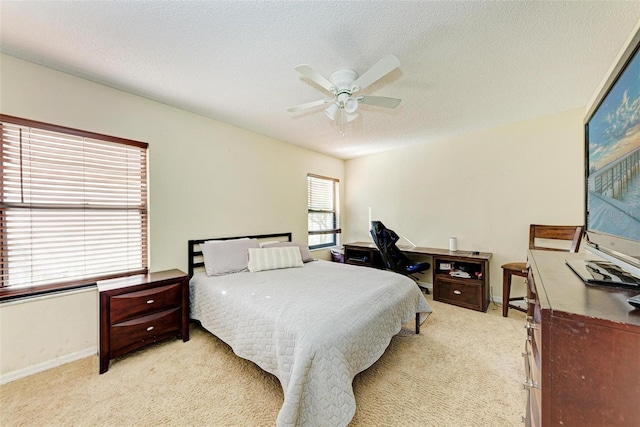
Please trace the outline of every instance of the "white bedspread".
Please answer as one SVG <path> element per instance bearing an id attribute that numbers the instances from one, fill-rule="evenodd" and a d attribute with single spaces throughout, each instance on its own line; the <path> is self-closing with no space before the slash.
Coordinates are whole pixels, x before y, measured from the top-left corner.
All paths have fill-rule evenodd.
<path id="1" fill-rule="evenodd" d="M 307 262 L 303 267 L 252 273 L 246 272 L 210 278 L 203 273 L 196 273 L 190 283 L 191 317 L 200 321 L 204 327 L 229 345 L 238 356 L 250 360 L 279 379 L 284 391 L 284 402 L 277 418 L 276 426 L 347 426 L 355 413 L 355 399 L 352 387 L 353 378 L 378 360 L 402 325 L 415 318 L 415 313 L 430 313 L 431 309 L 418 287 L 411 279 L 391 272 L 324 261 Z"/>

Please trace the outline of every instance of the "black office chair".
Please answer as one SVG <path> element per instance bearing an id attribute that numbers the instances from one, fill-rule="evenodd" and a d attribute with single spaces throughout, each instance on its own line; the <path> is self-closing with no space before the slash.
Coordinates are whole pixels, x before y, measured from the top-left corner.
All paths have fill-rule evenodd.
<path id="1" fill-rule="evenodd" d="M 417 278 L 412 274 L 424 272 L 430 268 L 430 263 L 426 262 L 416 262 L 412 261 L 396 246 L 396 242 L 399 240 L 399 236 L 392 230 L 386 228 L 382 222 L 378 221 L 372 221 L 372 225 L 371 234 L 375 243 L 379 250 L 386 268 L 393 271 L 410 277 L 417 282 Z M 428 293 L 428 288 L 424 290 Z"/>

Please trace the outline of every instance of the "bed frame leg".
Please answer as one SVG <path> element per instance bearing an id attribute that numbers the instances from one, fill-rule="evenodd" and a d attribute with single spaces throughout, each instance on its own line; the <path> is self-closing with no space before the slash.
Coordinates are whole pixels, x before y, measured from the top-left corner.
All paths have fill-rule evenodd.
<path id="1" fill-rule="evenodd" d="M 415 324 L 415 333 L 418 334 L 420 333 L 420 313 L 416 313 Z"/>

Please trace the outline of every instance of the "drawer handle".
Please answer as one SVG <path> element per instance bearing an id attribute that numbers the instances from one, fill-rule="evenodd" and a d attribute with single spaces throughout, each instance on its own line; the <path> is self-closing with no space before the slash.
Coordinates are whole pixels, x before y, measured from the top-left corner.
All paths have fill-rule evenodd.
<path id="1" fill-rule="evenodd" d="M 461 295 L 463 293 L 459 290 L 454 290 L 453 293 L 457 295 Z"/>
<path id="2" fill-rule="evenodd" d="M 152 304 L 155 302 L 153 301 L 155 300 L 151 299 L 147 301 L 147 304 Z"/>
<path id="3" fill-rule="evenodd" d="M 523 388 L 526 389 L 536 388 L 539 389 L 541 388 L 539 383 L 536 382 L 531 379 L 527 379 L 523 384 Z"/>
<path id="4" fill-rule="evenodd" d="M 154 326 L 150 326 L 146 329 L 148 331 L 152 331 L 154 328 Z"/>
<path id="5" fill-rule="evenodd" d="M 539 330 L 539 325 L 535 324 L 534 324 L 527 322 L 527 323 L 524 327 L 529 330 Z"/>

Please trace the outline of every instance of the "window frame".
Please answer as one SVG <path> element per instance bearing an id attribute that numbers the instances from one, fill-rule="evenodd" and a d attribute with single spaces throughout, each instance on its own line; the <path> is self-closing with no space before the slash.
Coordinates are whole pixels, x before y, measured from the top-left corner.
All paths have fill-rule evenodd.
<path id="1" fill-rule="evenodd" d="M 331 242 L 314 245 L 309 245 L 310 250 L 322 249 L 332 247 L 338 245 L 339 241 L 338 237 L 341 232 L 340 221 L 339 179 L 325 176 L 308 173 L 307 176 L 307 221 L 308 237 L 318 235 L 332 235 L 332 240 Z M 311 179 L 333 182 L 333 192 L 332 209 L 314 209 L 310 206 L 311 198 Z M 318 213 L 331 213 L 333 216 L 333 227 L 320 230 L 309 230 L 310 220 L 309 222 L 310 214 L 316 214 Z"/>
<path id="2" fill-rule="evenodd" d="M 148 143 L 121 138 L 12 116 L 0 113 L 0 174 L 4 173 L 4 132 L 2 128 L 6 125 L 14 125 L 63 134 L 72 137 L 79 137 L 89 139 L 109 145 L 114 143 L 139 148 L 142 155 L 140 162 L 142 175 L 140 179 L 141 205 L 137 206 L 140 213 L 140 268 L 136 267 L 115 273 L 104 272 L 82 277 L 75 276 L 70 278 L 35 284 L 27 284 L 9 285 L 5 284 L 6 275 L 9 268 L 7 260 L 4 256 L 0 257 L 0 301 L 16 298 L 30 297 L 48 293 L 77 289 L 94 286 L 100 280 L 148 273 L 149 250 L 148 183 Z M 32 205 L 28 202 L 12 203 L 4 198 L 12 192 L 4 193 L 5 179 L 0 175 L 0 227 L 3 231 L 0 237 L 0 252 L 8 254 L 8 239 L 6 230 L 7 222 L 6 212 L 18 209 L 32 211 L 39 208 L 37 204 Z M 81 205 L 74 205 L 70 203 L 57 206 L 46 206 L 48 210 L 61 212 L 81 209 L 87 211 L 97 212 L 98 208 L 93 208 L 87 204 Z M 134 211 L 134 207 L 127 207 L 118 210 L 124 212 Z"/>

